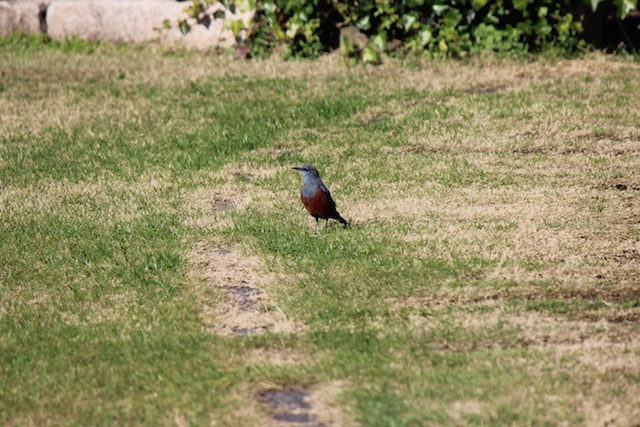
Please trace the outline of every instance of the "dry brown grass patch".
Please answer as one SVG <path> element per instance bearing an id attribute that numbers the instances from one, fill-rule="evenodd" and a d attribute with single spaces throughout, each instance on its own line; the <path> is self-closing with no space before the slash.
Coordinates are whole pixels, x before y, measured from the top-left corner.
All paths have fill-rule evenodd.
<path id="1" fill-rule="evenodd" d="M 454 88 L 461 89 L 477 88 L 479 90 L 498 87 L 505 89 L 524 87 L 536 82 L 588 76 L 596 77 L 609 75 L 614 72 L 624 69 L 636 70 L 640 68 L 639 64 L 610 61 L 606 55 L 596 53 L 585 58 L 568 61 L 539 61 L 534 63 L 506 62 L 490 56 L 483 58 L 476 58 L 471 64 L 426 62 L 418 71 L 396 66 L 395 61 L 389 61 L 375 71 L 398 83 L 403 87 L 418 90 L 433 89 L 437 90 Z"/>
<path id="2" fill-rule="evenodd" d="M 603 320 L 597 322 L 573 321 L 531 313 L 525 315 L 511 317 L 510 323 L 519 327 L 522 339 L 531 347 L 550 353 L 551 359 L 558 360 L 568 357 L 574 357 L 577 363 L 570 368 L 571 375 L 580 376 L 585 384 L 585 391 L 569 398 L 580 406 L 584 412 L 586 425 L 633 425 L 640 417 L 640 409 L 637 398 L 640 394 L 640 385 L 628 382 L 629 376 L 640 377 L 640 333 L 635 322 L 615 323 Z M 624 384 L 625 394 L 616 393 L 619 384 Z"/>
<path id="3" fill-rule="evenodd" d="M 230 227 L 232 223 L 229 213 L 236 210 L 243 210 L 251 201 L 251 197 L 248 193 L 243 191 L 240 187 L 232 184 L 226 184 L 213 187 L 196 189 L 187 196 L 187 202 L 191 210 L 186 224 L 204 228 L 223 228 Z"/>
<path id="4" fill-rule="evenodd" d="M 413 225 L 417 231 L 400 233 L 396 237 L 412 244 L 425 243 L 417 251 L 417 256 L 448 260 L 458 257 L 480 256 L 497 263 L 487 270 L 486 279 L 521 282 L 555 280 L 602 286 L 607 282 L 628 286 L 635 284 L 640 276 L 640 242 L 637 238 L 640 228 L 640 191 L 598 190 L 583 186 L 565 186 L 555 187 L 547 183 L 528 188 L 511 186 L 492 188 L 482 184 L 445 191 L 437 184 L 426 183 L 418 189 L 426 194 L 411 194 L 411 190 L 401 188 L 396 192 L 384 192 L 374 200 L 367 200 L 349 203 L 347 209 L 359 213 L 358 222 L 365 223 L 405 221 Z"/>
<path id="5" fill-rule="evenodd" d="M 225 398 L 226 404 L 224 410 L 219 413 L 212 413 L 210 416 L 212 426 L 223 427 L 234 427 L 239 425 L 249 427 L 257 426 L 272 427 L 277 427 L 280 425 L 272 420 L 269 416 L 267 411 L 259 400 L 255 398 L 253 394 L 254 390 L 247 384 L 243 384 L 239 387 L 231 391 Z"/>
<path id="6" fill-rule="evenodd" d="M 339 404 L 341 392 L 345 389 L 345 381 L 333 381 L 328 383 L 324 383 L 316 386 L 312 389 L 310 399 L 312 406 L 311 413 L 320 425 L 339 427 L 355 426 L 355 421 L 350 413 L 345 412 L 343 405 Z"/>
<path id="7" fill-rule="evenodd" d="M 522 367 L 534 378 L 542 374 L 555 376 L 571 375 L 571 383 L 584 389 L 570 390 L 559 387 L 560 396 L 546 396 L 553 401 L 550 411 L 562 411 L 570 407 L 579 407 L 584 417 L 584 425 L 633 425 L 640 415 L 637 398 L 640 394 L 640 385 L 628 378 L 640 378 L 640 332 L 637 327 L 637 321 L 614 322 L 603 318 L 596 321 L 574 320 L 531 312 L 513 312 L 498 304 L 491 312 L 477 311 L 465 311 L 465 307 L 474 308 L 452 298 L 450 305 L 458 309 L 450 313 L 440 312 L 436 315 L 426 317 L 415 315 L 409 315 L 409 322 L 415 334 L 454 327 L 480 334 L 493 330 L 502 331 L 498 335 L 489 333 L 483 339 L 475 338 L 474 349 L 478 346 L 495 349 L 503 346 L 501 340 L 506 338 L 508 347 L 520 346 L 539 352 L 540 358 L 536 361 L 521 361 L 514 359 L 513 363 L 523 363 Z M 495 409 L 493 403 L 473 401 L 456 401 L 449 405 L 447 410 L 453 422 L 462 422 L 464 414 L 479 415 Z M 447 339 L 441 342 L 431 341 L 432 347 L 443 351 L 467 351 L 468 342 L 452 341 Z M 508 398 L 508 402 L 521 401 L 524 408 L 531 404 L 529 391 L 523 390 Z M 413 300 L 405 303 L 417 306 L 428 306 L 425 302 Z M 444 300 L 438 300 L 435 309 L 445 308 Z M 515 331 L 515 336 L 505 338 L 505 332 Z M 404 365 L 399 365 L 394 368 L 405 369 Z M 624 395 L 618 392 L 624 388 Z"/>
<path id="8" fill-rule="evenodd" d="M 267 364 L 277 366 L 289 366 L 302 364 L 311 362 L 313 360 L 309 355 L 298 353 L 285 349 L 261 348 L 251 350 L 248 354 L 243 356 L 243 360 L 244 360 L 251 364 Z"/>
<path id="9" fill-rule="evenodd" d="M 228 227 L 233 224 L 229 214 L 235 211 L 241 211 L 251 203 L 256 201 L 267 202 L 273 198 L 273 193 L 256 184 L 256 180 L 272 177 L 277 172 L 276 168 L 263 167 L 242 163 L 231 163 L 202 178 L 207 182 L 213 182 L 213 184 L 197 188 L 186 195 L 189 216 L 186 224 L 198 227 L 219 229 Z"/>
<path id="10" fill-rule="evenodd" d="M 60 313 L 62 321 L 68 325 L 81 325 L 117 322 L 125 323 L 128 327 L 137 328 L 141 327 L 141 321 L 134 315 L 130 312 L 130 308 L 137 303 L 137 297 L 135 293 L 130 291 L 123 291 L 104 298 L 99 301 L 76 306 L 72 312 L 68 311 Z"/>
<path id="11" fill-rule="evenodd" d="M 270 167 L 247 163 L 230 163 L 225 165 L 220 169 L 214 173 L 214 176 L 222 180 L 227 180 L 230 176 L 234 181 L 241 182 L 250 182 L 256 179 L 263 179 L 272 177 L 277 173 L 278 169 L 274 167 Z"/>
<path id="12" fill-rule="evenodd" d="M 455 401 L 450 404 L 448 410 L 448 414 L 451 420 L 457 425 L 468 425 L 465 421 L 464 417 L 469 415 L 478 416 L 482 415 L 486 416 L 488 411 L 493 410 L 489 407 L 488 403 L 475 400 L 466 400 L 464 401 Z"/>
<path id="13" fill-rule="evenodd" d="M 46 99 L 33 99 L 21 97 L 5 102 L 0 102 L 0 116 L 4 118 L 0 129 L 0 137 L 10 138 L 14 134 L 27 134 L 33 137 L 42 137 L 52 129 L 70 129 L 77 128 L 92 122 L 97 117 L 111 117 L 111 129 L 98 135 L 89 129 L 85 129 L 89 136 L 109 138 L 109 132 L 113 132 L 114 128 L 122 128 L 140 121 L 145 112 L 153 108 L 150 101 L 138 98 L 126 100 L 105 95 L 98 104 L 77 99 L 71 95 L 62 92 Z"/>
<path id="14" fill-rule="evenodd" d="M 640 332 L 635 324 L 631 322 L 622 323 L 612 322 L 603 319 L 597 322 L 591 322 L 580 320 L 569 320 L 564 318 L 545 315 L 533 312 L 527 312 L 526 314 L 514 315 L 508 321 L 519 328 L 521 338 L 531 346 L 542 349 L 551 348 L 568 352 L 579 350 L 588 351 L 592 350 L 606 352 L 606 357 L 598 360 L 604 361 L 605 359 L 614 364 L 615 355 L 623 358 L 634 357 L 640 362 Z M 640 363 L 619 363 L 618 367 L 626 370 L 631 374 L 640 374 Z M 602 370 L 607 367 L 599 364 L 595 368 Z"/>
<path id="15" fill-rule="evenodd" d="M 11 316 L 15 313 L 22 311 L 26 308 L 33 308 L 37 310 L 41 310 L 48 309 L 51 305 L 51 296 L 46 289 L 24 289 L 8 288 L 4 287 L 0 301 L 0 320 L 4 320 L 4 316 Z"/>
<path id="16" fill-rule="evenodd" d="M 0 187 L 0 215 L 19 215 L 21 219 L 31 215 L 35 216 L 57 214 L 71 218 L 83 218 L 94 215 L 100 217 L 104 221 L 130 221 L 148 212 L 140 209 L 139 200 L 152 199 L 155 206 L 166 212 L 175 212 L 168 199 L 159 193 L 171 188 L 173 184 L 166 174 L 152 172 L 141 175 L 137 180 L 135 187 L 128 182 L 104 178 L 99 178 L 92 182 L 73 183 L 66 180 L 59 181 L 47 180 L 24 187 L 10 186 Z"/>

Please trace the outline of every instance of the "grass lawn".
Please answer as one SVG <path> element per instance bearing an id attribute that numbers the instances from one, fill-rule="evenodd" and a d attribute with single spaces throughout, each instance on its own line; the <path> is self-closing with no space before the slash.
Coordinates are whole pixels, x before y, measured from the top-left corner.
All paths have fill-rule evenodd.
<path id="1" fill-rule="evenodd" d="M 5 44 L 0 55 L 0 424 L 6 426 L 42 425 L 399 426 L 446 425 L 635 425 L 640 416 L 640 63 L 595 54 L 579 60 L 543 59 L 531 62 L 478 58 L 468 62 L 387 63 L 379 67 L 346 67 L 338 55 L 312 62 L 242 61 L 186 53 L 170 54 L 144 49 L 103 46 L 87 53 L 26 43 Z M 351 228 L 315 223 L 300 203 L 301 176 L 290 168 L 301 163 L 315 164 Z"/>

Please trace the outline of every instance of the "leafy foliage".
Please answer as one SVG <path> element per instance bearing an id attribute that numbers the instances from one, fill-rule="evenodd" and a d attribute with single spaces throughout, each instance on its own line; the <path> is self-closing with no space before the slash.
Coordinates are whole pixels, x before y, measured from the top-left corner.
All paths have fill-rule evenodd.
<path id="1" fill-rule="evenodd" d="M 505 53 L 537 52 L 549 49 L 571 52 L 584 47 L 582 17 L 576 11 L 576 3 L 569 0 L 556 1 L 546 0 L 461 0 L 454 1 L 432 0 L 409 0 L 398 2 L 387 0 L 265 0 L 257 2 L 257 12 L 249 36 L 253 52 L 261 56 L 279 44 L 284 45 L 284 56 L 313 57 L 324 51 L 336 48 L 341 40 L 347 56 L 365 62 L 378 62 L 381 54 L 420 54 L 429 57 L 458 57 L 484 49 Z M 635 0 L 584 0 L 587 7 L 594 11 L 604 2 L 622 19 L 638 6 Z M 358 39 L 340 34 L 340 28 L 353 28 L 366 37 Z"/>
<path id="2" fill-rule="evenodd" d="M 185 35 L 196 24 L 208 26 L 213 19 L 224 20 L 226 26 L 232 30 L 243 56 L 263 57 L 280 47 L 284 57 L 311 58 L 342 46 L 346 57 L 355 62 L 378 63 L 382 54 L 399 55 L 422 55 L 428 57 L 460 57 L 487 49 L 503 54 L 518 54 L 551 50 L 568 53 L 588 47 L 584 37 L 585 9 L 593 13 L 602 10 L 618 23 L 638 7 L 638 0 L 498 0 L 406 0 L 399 2 L 388 0 L 241 0 L 193 0 L 186 10 L 190 18 L 178 20 L 177 25 Z M 243 12 L 256 10 L 252 24 L 247 25 L 235 15 L 237 10 Z M 165 28 L 171 24 L 165 21 Z"/>

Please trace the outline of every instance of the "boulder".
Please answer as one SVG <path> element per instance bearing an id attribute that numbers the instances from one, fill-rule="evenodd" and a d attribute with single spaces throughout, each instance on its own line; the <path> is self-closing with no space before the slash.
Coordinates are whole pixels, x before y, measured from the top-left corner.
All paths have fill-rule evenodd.
<path id="1" fill-rule="evenodd" d="M 131 1 L 104 0 L 100 1 L 93 0 L 85 1 L 62 0 L 51 2 L 47 12 L 47 20 L 48 34 L 52 39 L 62 40 L 75 36 L 90 40 L 101 40 L 113 42 L 140 42 L 150 40 L 158 37 L 157 28 L 162 28 L 163 20 L 168 19 L 173 21 L 182 16 L 185 3 L 147 0 Z"/>
<path id="2" fill-rule="evenodd" d="M 183 46 L 202 50 L 217 47 L 227 48 L 236 43 L 232 32 L 224 26 L 224 21 L 220 19 L 212 19 L 207 27 L 196 23 L 185 14 L 184 9 L 191 3 L 161 0 L 138 0 L 134 1 L 104 0 L 53 0 L 47 11 L 47 19 L 48 35 L 54 39 L 63 40 L 73 36 L 91 40 L 101 40 L 113 42 L 142 42 L 159 39 L 163 44 Z M 176 26 L 177 19 L 186 19 L 191 23 L 192 29 L 185 37 Z M 251 19 L 254 12 L 231 15 L 232 19 L 241 19 L 247 24 Z M 168 20 L 173 27 L 170 29 L 163 29 L 163 20 Z M 212 13 L 224 6 L 215 3 L 211 8 Z"/>
<path id="3" fill-rule="evenodd" d="M 25 0 L 21 1 L 0 1 L 0 36 L 6 36 L 14 32 L 21 32 L 29 34 L 36 34 L 46 32 L 46 10 L 49 2 L 38 0 Z"/>
<path id="4" fill-rule="evenodd" d="M 74 36 L 90 40 L 102 40 L 112 42 L 144 42 L 159 39 L 164 45 L 181 46 L 203 50 L 219 47 L 228 48 L 235 44 L 235 38 L 223 19 L 215 19 L 214 14 L 225 7 L 219 3 L 211 4 L 205 12 L 207 25 L 198 24 L 195 19 L 188 17 L 184 11 L 191 3 L 171 0 L 0 0 L 0 36 L 6 36 L 17 30 L 29 34 L 46 33 L 53 39 L 64 40 Z M 242 20 L 247 26 L 253 17 L 253 11 L 233 14 L 227 11 L 226 16 L 228 20 Z M 177 19 L 184 19 L 191 24 L 191 31 L 184 36 L 177 27 Z M 165 29 L 163 25 L 167 19 L 173 28 Z"/>

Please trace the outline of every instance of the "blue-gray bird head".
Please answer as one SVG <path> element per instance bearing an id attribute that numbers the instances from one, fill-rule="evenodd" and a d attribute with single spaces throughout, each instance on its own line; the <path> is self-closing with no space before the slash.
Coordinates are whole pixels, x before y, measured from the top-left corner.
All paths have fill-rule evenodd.
<path id="1" fill-rule="evenodd" d="M 304 164 L 299 166 L 293 167 L 293 169 L 298 171 L 303 174 L 304 178 L 320 178 L 317 169 L 313 166 L 309 164 Z"/>

